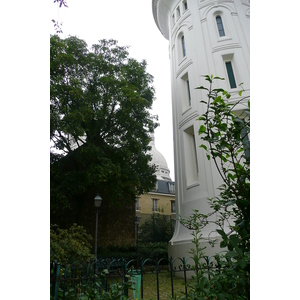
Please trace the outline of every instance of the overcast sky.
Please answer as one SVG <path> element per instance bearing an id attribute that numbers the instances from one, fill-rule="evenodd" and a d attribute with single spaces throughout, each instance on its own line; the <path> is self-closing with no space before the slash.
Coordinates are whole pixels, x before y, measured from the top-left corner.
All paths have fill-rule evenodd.
<path id="1" fill-rule="evenodd" d="M 156 99 L 153 106 L 153 114 L 159 115 L 159 121 L 160 125 L 155 131 L 155 147 L 166 157 L 172 180 L 175 180 L 174 171 L 173 138 L 172 119 L 170 70 L 169 51 L 168 47 L 169 43 L 160 32 L 155 23 L 152 13 L 152 0 L 133 0 L 129 1 L 119 0 L 110 1 L 90 0 L 81 1 L 79 0 L 67 0 L 68 8 L 64 7 L 60 8 L 50 0 L 50 13 L 49 20 L 54 19 L 62 23 L 62 32 L 61 37 L 66 37 L 70 35 L 75 35 L 84 40 L 90 45 L 101 39 L 116 39 L 121 46 L 130 46 L 129 52 L 130 56 L 140 61 L 144 59 L 148 62 L 147 72 L 154 76 L 154 85 L 156 92 Z M 50 21 L 50 32 L 55 33 L 53 23 Z"/>

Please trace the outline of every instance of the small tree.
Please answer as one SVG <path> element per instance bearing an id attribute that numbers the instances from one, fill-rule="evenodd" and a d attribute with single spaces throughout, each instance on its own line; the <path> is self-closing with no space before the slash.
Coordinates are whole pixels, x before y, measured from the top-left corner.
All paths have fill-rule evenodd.
<path id="1" fill-rule="evenodd" d="M 200 101 L 207 105 L 207 111 L 197 119 L 202 122 L 199 129 L 199 134 L 204 142 L 200 147 L 206 151 L 208 160 L 212 159 L 224 183 L 219 187 L 220 195 L 209 200 L 211 209 L 210 214 L 203 214 L 196 211 L 190 218 L 181 221 L 183 225 L 194 231 L 194 242 L 198 251 L 192 251 L 196 264 L 195 268 L 197 281 L 194 291 L 201 297 L 196 299 L 249 299 L 250 295 L 250 146 L 248 136 L 250 132 L 250 103 L 246 97 L 234 103 L 230 102 L 231 95 L 225 90 L 212 88 L 213 80 L 223 80 L 223 78 L 215 77 L 206 75 L 206 79 L 209 83 L 209 89 L 202 86 L 197 88 L 207 90 L 208 101 Z M 211 280 L 200 280 L 199 277 L 203 277 L 202 265 L 197 265 L 200 256 L 204 256 L 200 245 L 201 235 L 198 230 L 210 223 L 214 223 L 217 227 L 216 231 L 221 237 L 220 247 L 225 249 L 225 255 L 217 255 L 219 271 L 209 273 Z M 237 105 L 242 105 L 247 103 L 240 112 L 235 112 Z M 213 221 L 211 216 L 217 216 Z M 243 95 L 241 89 L 239 96 Z"/>
<path id="2" fill-rule="evenodd" d="M 50 260 L 52 261 L 56 260 L 62 263 L 67 262 L 82 261 L 86 261 L 91 259 L 94 257 L 91 252 L 91 245 L 92 237 L 86 233 L 85 229 L 81 226 L 77 226 L 77 224 L 73 224 L 69 229 L 61 229 L 56 225 L 51 225 L 50 232 Z"/>
<path id="3" fill-rule="evenodd" d="M 142 243 L 159 242 L 163 242 L 168 243 L 171 238 L 173 233 L 171 219 L 170 221 L 170 216 L 164 215 L 165 214 L 155 213 L 157 214 L 152 214 L 151 218 L 145 221 L 145 223 L 140 226 L 141 235 L 140 239 Z"/>
<path id="4" fill-rule="evenodd" d="M 158 213 L 153 213 L 151 217 L 145 221 L 145 223 L 140 226 L 140 232 L 139 236 L 140 244 L 139 251 L 142 257 L 148 258 L 159 259 L 165 257 L 167 260 L 168 256 L 168 243 L 172 237 L 173 231 L 173 226 L 172 221 L 168 215 L 163 215 L 163 209 Z"/>

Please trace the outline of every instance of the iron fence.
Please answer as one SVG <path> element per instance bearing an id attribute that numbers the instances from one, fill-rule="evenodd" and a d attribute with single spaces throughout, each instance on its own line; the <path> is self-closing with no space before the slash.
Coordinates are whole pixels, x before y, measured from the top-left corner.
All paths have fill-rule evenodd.
<path id="1" fill-rule="evenodd" d="M 140 298 L 144 299 L 145 284 L 144 279 L 149 274 L 154 274 L 156 282 L 156 298 L 160 300 L 160 284 L 159 275 L 163 273 L 167 273 L 170 285 L 168 293 L 174 299 L 174 283 L 175 277 L 180 277 L 183 282 L 184 288 L 182 292 L 187 298 L 188 292 L 188 282 L 194 273 L 194 261 L 192 257 L 175 258 L 152 259 L 149 258 L 145 259 L 112 259 L 114 258 L 99 259 L 88 262 L 77 262 L 61 264 L 57 262 L 51 262 L 50 267 L 50 288 L 51 299 L 57 300 L 60 299 L 67 299 L 68 291 L 77 288 L 81 285 L 87 285 L 96 289 L 100 292 L 103 290 L 107 291 L 111 284 L 124 282 L 128 279 L 126 275 L 134 273 L 139 274 L 141 279 L 140 294 Z M 220 269 L 220 265 L 214 256 L 202 258 L 201 267 L 208 271 L 215 269 Z M 124 294 L 128 296 L 128 290 L 124 290 Z M 101 278 L 99 286 L 98 278 Z"/>

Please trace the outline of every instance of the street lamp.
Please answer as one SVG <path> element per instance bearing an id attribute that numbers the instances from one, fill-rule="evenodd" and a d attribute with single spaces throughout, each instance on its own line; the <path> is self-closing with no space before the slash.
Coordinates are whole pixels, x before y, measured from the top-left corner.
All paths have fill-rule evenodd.
<path id="1" fill-rule="evenodd" d="M 102 199 L 98 193 L 97 194 L 94 199 L 94 204 L 96 208 L 96 220 L 95 237 L 95 249 L 94 247 L 95 258 L 97 261 L 97 242 L 98 226 L 98 209 L 100 208 L 102 201 Z"/>
<path id="2" fill-rule="evenodd" d="M 138 227 L 140 222 L 140 218 L 136 216 L 135 218 L 136 232 L 136 239 L 137 255 L 137 268 L 138 266 L 138 261 L 139 257 L 138 253 L 139 255 L 138 246 Z"/>

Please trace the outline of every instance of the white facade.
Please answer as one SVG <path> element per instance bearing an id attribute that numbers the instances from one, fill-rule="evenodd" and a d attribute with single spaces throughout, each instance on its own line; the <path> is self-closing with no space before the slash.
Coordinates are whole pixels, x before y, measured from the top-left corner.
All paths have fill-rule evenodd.
<path id="1" fill-rule="evenodd" d="M 226 79 L 222 81 L 216 81 L 214 88 L 223 88 L 232 94 L 231 101 L 236 101 L 238 97 L 239 84 L 243 83 L 244 92 L 243 96 L 249 95 L 250 91 L 250 0 L 153 0 L 152 4 L 154 20 L 164 37 L 169 40 L 171 72 L 173 122 L 174 149 L 176 192 L 176 208 L 177 216 L 188 217 L 196 209 L 204 213 L 209 211 L 207 199 L 218 195 L 218 188 L 222 183 L 213 163 L 207 160 L 205 151 L 199 148 L 201 143 L 198 133 L 200 122 L 196 120 L 198 116 L 204 113 L 206 108 L 200 101 L 206 100 L 206 92 L 194 89 L 202 85 L 208 87 L 208 82 L 201 76 L 212 74 Z M 187 252 L 192 246 L 191 241 L 192 237 L 189 231 L 177 222 L 174 235 L 170 242 L 169 249 L 170 255 L 174 257 L 188 256 Z M 203 237 L 212 236 L 214 228 L 208 227 L 203 230 Z M 214 250 L 207 247 L 207 255 L 213 254 Z"/>

